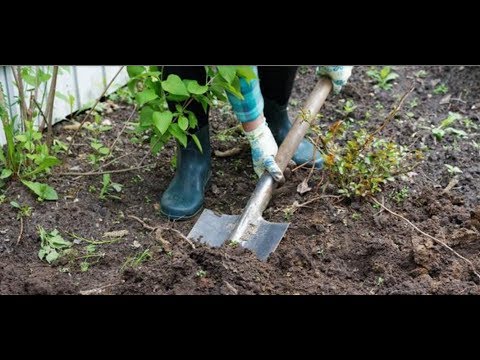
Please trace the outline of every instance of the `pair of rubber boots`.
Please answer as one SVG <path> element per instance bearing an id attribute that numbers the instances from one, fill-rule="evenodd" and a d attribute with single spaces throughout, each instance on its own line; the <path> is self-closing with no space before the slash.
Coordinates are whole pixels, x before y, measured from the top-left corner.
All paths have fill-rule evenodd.
<path id="1" fill-rule="evenodd" d="M 202 209 L 206 187 L 211 176 L 211 149 L 208 126 L 204 126 L 196 134 L 201 144 L 203 152 L 199 150 L 196 144 L 189 138 L 186 149 L 177 144 L 176 174 L 160 200 L 160 207 L 163 214 L 173 220 L 184 220 L 193 217 Z M 287 105 L 279 105 L 273 101 L 265 99 L 264 113 L 270 128 L 278 145 L 282 144 L 292 125 L 287 114 Z M 303 164 L 307 162 L 311 164 L 314 147 L 310 142 L 303 139 L 292 159 L 297 164 Z M 314 159 L 316 168 L 321 168 L 324 162 L 320 154 L 316 149 Z"/>

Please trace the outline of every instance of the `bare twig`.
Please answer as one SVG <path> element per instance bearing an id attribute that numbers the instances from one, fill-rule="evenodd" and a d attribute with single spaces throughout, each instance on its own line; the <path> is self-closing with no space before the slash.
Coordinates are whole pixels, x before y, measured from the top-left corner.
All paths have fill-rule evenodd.
<path id="1" fill-rule="evenodd" d="M 214 152 L 215 156 L 221 158 L 234 156 L 242 152 L 246 147 L 247 146 L 237 146 L 230 149 L 224 151 L 216 150 Z"/>
<path id="2" fill-rule="evenodd" d="M 53 66 L 53 72 L 50 85 L 50 88 L 47 100 L 46 111 L 46 116 L 47 134 L 46 141 L 49 151 L 51 147 L 53 142 L 53 134 L 52 123 L 54 103 L 55 99 L 56 85 L 58 73 L 58 66 Z"/>
<path id="3" fill-rule="evenodd" d="M 480 274 L 476 270 L 474 264 L 468 259 L 464 257 L 457 252 L 449 246 L 440 240 L 434 237 L 423 231 L 403 216 L 396 213 L 391 210 L 384 205 L 379 202 L 373 197 L 369 197 L 376 203 L 383 208 L 388 212 L 393 215 L 405 221 L 416 230 L 447 249 L 453 253 L 454 255 L 463 260 L 468 264 L 475 275 L 480 279 Z"/>
<path id="4" fill-rule="evenodd" d="M 385 209 L 384 208 L 385 199 L 383 195 L 382 196 L 382 204 L 380 204 L 384 206 L 382 207 L 381 207 L 379 211 L 374 214 L 373 216 L 377 216 L 382 213 Z"/>
<path id="5" fill-rule="evenodd" d="M 17 240 L 16 245 L 18 245 L 21 240 L 23 234 L 24 228 L 23 217 L 20 217 L 20 230 Z"/>
<path id="6" fill-rule="evenodd" d="M 141 223 L 143 227 L 149 230 L 154 231 L 158 230 L 163 231 L 171 231 L 175 233 L 181 237 L 184 240 L 190 244 L 193 249 L 195 249 L 196 248 L 193 242 L 184 235 L 183 233 L 176 229 L 163 227 L 161 226 L 154 227 L 147 224 L 144 221 L 137 217 L 133 215 L 127 215 L 127 217 L 131 218 Z"/>
<path id="7" fill-rule="evenodd" d="M 150 165 L 145 165 L 141 166 L 128 168 L 124 169 L 114 170 L 110 170 L 95 172 L 74 173 L 70 172 L 60 173 L 58 173 L 58 175 L 65 176 L 93 176 L 106 174 L 113 173 L 120 173 L 138 170 L 152 166 L 152 165 L 148 164 Z"/>
<path id="8" fill-rule="evenodd" d="M 102 293 L 104 289 L 115 286 L 121 284 L 119 283 L 114 283 L 112 284 L 107 284 L 94 289 L 86 290 L 79 291 L 79 294 L 82 295 L 96 295 Z"/>
<path id="9" fill-rule="evenodd" d="M 19 66 L 13 66 L 12 68 L 12 72 L 16 83 L 19 95 L 19 102 L 22 118 L 22 131 L 26 130 L 25 122 L 27 119 L 27 109 L 25 99 L 23 80 L 21 76 L 21 67 Z"/>
<path id="10" fill-rule="evenodd" d="M 452 178 L 447 186 L 441 193 L 442 195 L 447 193 L 451 191 L 449 190 L 452 190 L 454 186 L 458 184 L 459 180 L 457 177 L 453 177 L 455 178 Z"/>
<path id="11" fill-rule="evenodd" d="M 112 144 L 109 148 L 109 154 L 112 154 L 113 150 L 121 135 L 122 135 L 129 123 L 137 108 L 137 105 L 135 104 L 134 108 L 130 115 L 126 121 L 125 124 L 120 132 Z"/>
<path id="12" fill-rule="evenodd" d="M 402 106 L 404 102 L 410 93 L 412 93 L 415 88 L 414 85 L 408 92 L 403 95 L 399 102 L 395 107 L 389 114 L 385 120 L 380 127 L 379 127 L 372 133 L 369 136 L 363 145 L 358 151 L 359 155 L 364 149 L 368 147 L 373 140 L 375 136 L 383 130 L 386 126 L 395 116 L 398 112 Z"/>
<path id="13" fill-rule="evenodd" d="M 114 81 L 118 76 L 125 66 L 121 66 L 121 67 L 115 75 L 107 85 L 106 87 L 93 106 L 90 110 L 88 114 L 84 118 L 80 124 L 79 128 L 76 130 L 72 136 L 67 149 L 66 153 L 68 154 L 76 136 L 83 126 L 86 121 L 91 115 L 100 101 L 104 96 Z"/>
<path id="14" fill-rule="evenodd" d="M 133 154 L 129 153 L 125 153 L 127 154 L 124 154 L 118 157 L 113 159 L 105 164 L 104 163 L 101 167 L 101 169 L 104 169 L 113 163 L 125 157 L 131 156 Z"/>

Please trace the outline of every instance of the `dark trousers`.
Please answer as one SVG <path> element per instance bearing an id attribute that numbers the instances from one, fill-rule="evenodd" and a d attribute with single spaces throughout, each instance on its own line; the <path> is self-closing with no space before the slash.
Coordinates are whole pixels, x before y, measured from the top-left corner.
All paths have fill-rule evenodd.
<path id="1" fill-rule="evenodd" d="M 298 66 L 259 66 L 258 69 L 260 85 L 262 94 L 265 99 L 273 100 L 280 105 L 286 105 L 291 95 L 295 77 Z M 179 76 L 183 79 L 197 80 L 202 85 L 206 83 L 206 74 L 203 66 L 165 66 L 163 76 L 164 80 L 170 74 L 175 74 Z M 208 124 L 208 116 L 209 110 L 206 114 L 201 105 L 197 101 L 192 101 L 188 107 L 188 110 L 193 111 L 197 117 L 199 128 Z"/>

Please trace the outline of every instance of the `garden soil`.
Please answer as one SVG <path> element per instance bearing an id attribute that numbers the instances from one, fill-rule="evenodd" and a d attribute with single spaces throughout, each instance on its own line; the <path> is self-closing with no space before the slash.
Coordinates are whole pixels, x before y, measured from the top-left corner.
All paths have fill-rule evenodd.
<path id="1" fill-rule="evenodd" d="M 216 250 L 184 239 L 199 216 L 186 221 L 172 222 L 159 215 L 157 200 L 175 173 L 171 162 L 176 151 L 173 140 L 157 157 L 149 153 L 148 144 L 133 144 L 129 130 L 121 132 L 133 109 L 133 105 L 118 100 L 103 105 L 102 120 L 113 128 L 100 134 L 101 141 L 109 146 L 117 139 L 114 149 L 115 162 L 107 166 L 109 171 L 151 164 L 150 168 L 111 174 L 112 181 L 124 185 L 118 199 L 99 200 L 102 176 L 76 176 L 63 174 L 97 171 L 88 161 L 92 132 L 82 130 L 73 147 L 73 156 L 64 156 L 62 164 L 54 169 L 47 182 L 59 193 L 59 201 L 41 203 L 20 183 L 10 183 L 5 193 L 6 199 L 0 206 L 0 294 L 480 294 L 480 283 L 471 266 L 445 247 L 419 232 L 404 220 L 377 206 L 369 199 L 347 200 L 340 198 L 322 170 L 316 171 L 309 182 L 310 191 L 300 195 L 296 187 L 308 176 L 310 169 L 306 167 L 290 172 L 287 183 L 279 189 L 263 216 L 268 220 L 282 222 L 288 219 L 291 224 L 279 246 L 266 262 L 258 261 L 252 253 L 240 247 L 225 246 Z M 319 121 L 326 126 L 338 120 L 347 120 L 342 111 L 346 100 L 353 100 L 357 108 L 349 115 L 355 124 L 364 120 L 367 128 L 372 131 L 382 124 L 392 108 L 411 87 L 415 87 L 396 117 L 382 132 L 382 136 L 410 148 L 423 148 L 424 159 L 406 175 L 387 185 L 376 199 L 471 262 L 480 271 L 480 88 L 480 68 L 452 66 L 397 66 L 392 69 L 400 75 L 390 91 L 374 90 L 374 83 L 367 73 L 369 67 L 358 66 L 341 94 L 328 96 Z M 236 147 L 243 149 L 233 156 L 213 156 L 213 172 L 211 184 L 206 193 L 206 207 L 224 214 L 240 214 L 256 184 L 248 147 L 233 129 L 238 124 L 227 107 L 211 112 L 211 131 L 214 150 L 223 151 Z M 75 242 L 69 255 L 52 265 L 39 259 L 39 226 L 49 231 L 57 229 L 65 239 Z M 300 67 L 288 110 L 293 118 L 315 84 L 314 67 Z M 442 141 L 435 141 L 430 126 L 438 126 L 450 111 L 458 113 L 471 121 L 459 120 L 451 126 L 468 134 L 466 138 L 450 133 Z M 32 215 L 24 218 L 22 236 L 16 210 L 9 204 L 13 200 L 32 207 Z M 64 141 L 74 133 L 64 127 L 70 123 L 66 121 L 55 126 L 56 134 Z M 88 243 L 80 238 L 104 242 L 88 255 L 85 248 Z M 112 238 L 103 237 L 105 232 L 122 231 L 125 235 Z M 433 94 L 440 83 L 448 87 L 447 94 Z M 444 164 L 458 167 L 463 173 L 452 175 Z M 419 76 L 420 69 L 426 71 L 426 77 Z M 84 113 L 75 120 L 82 121 Z"/>

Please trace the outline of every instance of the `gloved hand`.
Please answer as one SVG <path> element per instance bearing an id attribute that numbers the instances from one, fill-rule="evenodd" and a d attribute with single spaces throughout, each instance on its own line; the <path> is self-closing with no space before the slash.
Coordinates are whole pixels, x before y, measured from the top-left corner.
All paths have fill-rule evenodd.
<path id="1" fill-rule="evenodd" d="M 278 182 L 283 180 L 283 174 L 279 167 L 275 161 L 275 156 L 278 151 L 278 146 L 264 118 L 263 123 L 253 130 L 248 132 L 244 131 L 244 133 L 249 141 L 251 146 L 252 159 L 255 173 L 260 177 L 261 177 L 265 170 L 269 172 L 273 179 Z"/>
<path id="2" fill-rule="evenodd" d="M 334 93 L 337 94 L 341 91 L 342 87 L 346 84 L 351 75 L 352 70 L 354 66 L 341 66 L 337 65 L 333 66 L 318 66 L 316 70 L 316 74 L 322 76 L 327 76 L 332 80 L 333 88 Z"/>

